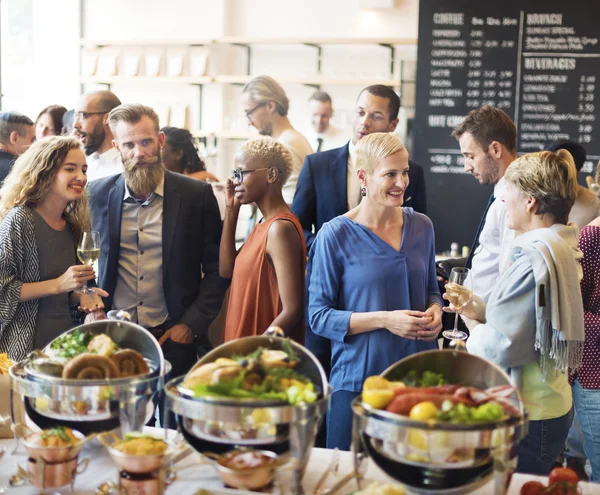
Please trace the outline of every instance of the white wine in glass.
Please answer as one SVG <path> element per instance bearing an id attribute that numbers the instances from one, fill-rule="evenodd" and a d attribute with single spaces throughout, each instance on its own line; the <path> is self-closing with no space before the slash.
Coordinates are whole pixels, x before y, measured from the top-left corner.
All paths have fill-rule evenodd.
<path id="1" fill-rule="evenodd" d="M 458 312 L 466 306 L 472 300 L 472 290 L 471 279 L 468 277 L 470 269 L 466 268 L 453 268 L 451 271 L 448 284 L 446 286 L 446 294 L 448 299 L 456 310 L 454 325 L 453 330 L 446 330 L 441 334 L 446 338 L 452 340 L 464 340 L 468 337 L 465 332 L 458 330 Z"/>
<path id="2" fill-rule="evenodd" d="M 77 255 L 82 264 L 90 266 L 99 259 L 100 253 L 100 241 L 99 232 L 95 231 L 90 232 L 84 232 L 81 240 L 77 249 Z M 92 294 L 96 292 L 92 289 L 88 288 L 86 280 L 80 289 L 75 290 L 76 293 L 81 294 Z"/>

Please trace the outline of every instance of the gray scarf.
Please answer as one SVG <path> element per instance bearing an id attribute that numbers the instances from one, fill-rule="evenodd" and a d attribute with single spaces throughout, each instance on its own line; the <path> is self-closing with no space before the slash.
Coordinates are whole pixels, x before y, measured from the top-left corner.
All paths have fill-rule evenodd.
<path id="1" fill-rule="evenodd" d="M 583 342 L 585 337 L 582 299 L 580 285 L 583 273 L 579 260 L 584 256 L 578 248 L 578 230 L 574 223 L 567 226 L 556 224 L 549 228 L 537 229 L 526 233 L 513 240 L 514 257 L 527 256 L 531 262 L 536 283 L 536 330 L 535 349 L 540 351 L 541 356 L 540 367 L 543 380 L 549 372 L 556 371 L 578 370 L 581 366 L 583 351 Z"/>

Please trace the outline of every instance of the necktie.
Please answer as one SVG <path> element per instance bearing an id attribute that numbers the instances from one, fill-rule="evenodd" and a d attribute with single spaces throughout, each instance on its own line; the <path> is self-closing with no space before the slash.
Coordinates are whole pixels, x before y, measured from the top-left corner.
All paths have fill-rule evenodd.
<path id="1" fill-rule="evenodd" d="M 317 139 L 317 147 L 316 152 L 320 152 L 323 143 L 323 139 L 319 137 Z"/>
<path id="2" fill-rule="evenodd" d="M 479 245 L 479 241 L 482 230 L 483 230 L 488 212 L 495 199 L 493 192 L 489 199 L 480 222 L 476 235 L 473 241 L 469 255 L 466 262 L 465 267 L 471 269 L 472 261 L 475 251 Z"/>

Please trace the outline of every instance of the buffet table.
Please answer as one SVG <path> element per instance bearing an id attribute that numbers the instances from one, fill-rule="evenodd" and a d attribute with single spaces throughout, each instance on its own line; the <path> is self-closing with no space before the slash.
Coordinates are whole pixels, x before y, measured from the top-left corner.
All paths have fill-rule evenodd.
<path id="1" fill-rule="evenodd" d="M 211 465 L 202 462 L 198 455 L 195 453 L 180 461 L 175 467 L 177 474 L 176 480 L 167 490 L 167 494 L 187 495 L 196 493 L 201 488 L 208 490 L 211 495 L 241 495 L 254 493 L 235 490 L 224 489 L 219 477 Z M 106 450 L 95 440 L 82 450 L 81 459 L 87 457 L 90 461 L 87 470 L 76 479 L 74 494 L 94 494 L 97 487 L 107 480 L 117 482 L 118 474 Z M 24 486 L 17 488 L 9 488 L 9 477 L 16 472 L 17 464 L 26 467 L 27 456 L 22 446 L 14 456 L 10 454 L 15 444 L 14 440 L 0 440 L 0 449 L 6 448 L 6 453 L 0 460 L 0 494 L 5 492 L 16 495 L 31 495 L 39 493 L 37 489 L 31 486 Z M 304 480 L 304 486 L 307 494 L 312 493 L 314 486 L 331 461 L 333 451 L 314 447 Z M 326 486 L 332 486 L 342 477 L 353 470 L 353 460 L 350 452 L 340 452 L 340 463 L 337 475 L 329 478 Z M 547 479 L 530 475 L 514 474 L 509 491 L 509 495 L 519 495 L 520 488 L 527 480 L 538 480 L 547 483 Z M 367 479 L 390 481 L 373 463 L 369 463 Z M 583 495 L 600 494 L 600 484 L 580 483 Z M 474 495 L 493 494 L 492 485 L 488 484 L 471 493 Z M 352 480 L 338 494 L 350 494 L 357 490 L 356 484 Z M 164 430 L 149 429 L 153 434 L 160 433 Z M 67 490 L 63 490 L 59 493 L 72 493 Z M 57 493 L 54 489 L 47 493 Z"/>

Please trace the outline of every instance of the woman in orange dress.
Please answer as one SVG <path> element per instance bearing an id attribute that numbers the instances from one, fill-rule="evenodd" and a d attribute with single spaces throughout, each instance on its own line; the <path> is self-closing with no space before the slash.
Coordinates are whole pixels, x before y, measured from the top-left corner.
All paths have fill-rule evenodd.
<path id="1" fill-rule="evenodd" d="M 233 172 L 233 178 L 228 180 L 226 188 L 226 211 L 220 247 L 220 259 L 219 268 L 221 277 L 232 279 L 229 303 L 225 326 L 225 342 L 246 336 L 261 335 L 268 327 L 275 326 L 282 328 L 287 336 L 300 343 L 304 343 L 305 309 L 305 275 L 306 247 L 300 222 L 291 211 L 282 196 L 282 188 L 291 173 L 293 160 L 290 152 L 280 143 L 270 138 L 260 138 L 246 142 L 236 157 L 236 168 Z M 263 217 L 238 252 L 235 246 L 235 233 L 241 205 L 256 203 Z"/>

